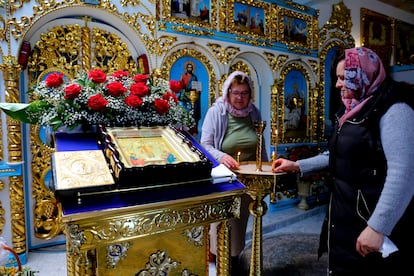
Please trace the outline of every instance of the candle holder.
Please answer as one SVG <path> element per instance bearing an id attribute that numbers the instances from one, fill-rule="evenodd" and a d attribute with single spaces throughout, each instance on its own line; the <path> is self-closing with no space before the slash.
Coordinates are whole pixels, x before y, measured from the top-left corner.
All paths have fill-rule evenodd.
<path id="1" fill-rule="evenodd" d="M 262 170 L 262 155 L 263 137 L 263 133 L 266 126 L 266 121 L 258 121 L 253 123 L 256 130 L 257 136 L 256 158 L 256 170 L 257 172 L 261 172 Z"/>

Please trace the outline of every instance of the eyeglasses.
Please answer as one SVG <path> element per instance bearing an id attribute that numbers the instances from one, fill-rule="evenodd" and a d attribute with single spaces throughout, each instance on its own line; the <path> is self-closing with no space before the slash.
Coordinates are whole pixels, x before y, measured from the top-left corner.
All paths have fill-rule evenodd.
<path id="1" fill-rule="evenodd" d="M 229 91 L 230 94 L 236 97 L 247 98 L 249 97 L 250 93 L 249 91 Z"/>

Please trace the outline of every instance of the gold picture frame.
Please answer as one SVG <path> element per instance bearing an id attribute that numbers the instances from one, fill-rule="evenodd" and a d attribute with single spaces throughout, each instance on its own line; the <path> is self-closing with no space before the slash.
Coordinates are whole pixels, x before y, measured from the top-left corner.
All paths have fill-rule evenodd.
<path id="1" fill-rule="evenodd" d="M 309 73 L 301 64 L 293 63 L 281 70 L 280 78 L 275 84 L 272 90 L 271 106 L 276 106 L 280 112 L 276 116 L 272 117 L 271 125 L 277 128 L 272 129 L 271 140 L 272 145 L 291 143 L 298 143 L 311 142 L 317 139 L 313 124 L 317 119 L 317 105 L 315 104 L 317 100 L 314 91 L 310 86 L 310 77 Z M 291 101 L 295 103 L 295 107 L 288 106 Z M 295 122 L 294 114 L 298 115 Z"/>
<path id="2" fill-rule="evenodd" d="M 153 127 L 145 128 L 131 127 L 129 128 L 107 128 L 107 132 L 119 154 L 120 161 L 124 164 L 125 168 L 140 167 L 151 165 L 158 165 L 175 164 L 183 162 L 195 162 L 200 160 L 199 156 L 188 147 L 183 142 L 171 128 L 165 127 Z M 113 153 L 112 151 L 107 157 L 112 157 Z"/>
<path id="3" fill-rule="evenodd" d="M 196 31 L 187 28 L 187 26 L 197 27 L 211 30 L 214 29 L 217 23 L 216 16 L 217 18 L 217 5 L 216 1 L 206 0 L 200 1 L 190 0 L 186 2 L 188 3 L 185 8 L 184 5 L 179 3 L 181 1 L 171 0 L 160 0 L 161 5 L 161 9 L 162 21 L 166 24 L 171 24 L 170 28 L 171 28 L 177 31 L 188 32 L 192 33 Z M 185 25 L 185 28 L 180 27 L 175 25 Z M 202 5 L 202 8 L 199 8 L 199 5 Z"/>
<path id="4" fill-rule="evenodd" d="M 277 11 L 278 29 L 278 34 L 277 38 L 278 42 L 280 42 L 290 46 L 300 47 L 307 48 L 312 48 L 312 43 L 314 31 L 313 30 L 313 23 L 312 16 L 310 15 L 283 8 L 278 7 Z"/>
<path id="5" fill-rule="evenodd" d="M 361 8 L 361 45 L 365 47 L 369 48 L 375 52 L 379 55 L 384 65 L 387 69 L 390 67 L 391 63 L 393 29 L 392 26 L 394 25 L 393 18 L 387 16 L 367 9 L 365 8 Z"/>
<path id="6" fill-rule="evenodd" d="M 414 56 L 413 52 L 414 46 L 414 25 L 404 22 L 405 21 L 396 20 L 395 25 L 395 56 L 394 60 L 396 65 L 414 65 Z"/>
<path id="7" fill-rule="evenodd" d="M 225 15 L 228 19 L 227 32 L 233 33 L 235 34 L 252 38 L 266 39 L 270 39 L 270 34 L 268 26 L 268 23 L 271 22 L 271 16 L 270 9 L 271 5 L 268 3 L 258 1 L 232 0 L 227 2 L 227 10 L 229 12 Z"/>

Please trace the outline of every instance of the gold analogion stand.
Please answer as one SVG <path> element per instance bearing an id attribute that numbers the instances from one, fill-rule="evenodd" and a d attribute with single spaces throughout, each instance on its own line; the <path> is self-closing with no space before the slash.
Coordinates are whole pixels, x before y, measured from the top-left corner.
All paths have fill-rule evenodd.
<path id="1" fill-rule="evenodd" d="M 249 206 L 249 210 L 253 217 L 252 246 L 250 266 L 250 276 L 257 275 L 262 275 L 263 254 L 262 249 L 262 216 L 266 214 L 268 208 L 264 198 L 273 191 L 276 184 L 277 176 L 285 173 L 273 173 L 271 169 L 271 162 L 262 162 L 262 154 L 263 132 L 267 122 L 257 122 L 255 124 L 258 140 L 256 154 L 256 161 L 241 162 L 238 171 L 234 171 L 237 173 L 237 177 L 247 188 L 247 192 L 253 200 Z"/>

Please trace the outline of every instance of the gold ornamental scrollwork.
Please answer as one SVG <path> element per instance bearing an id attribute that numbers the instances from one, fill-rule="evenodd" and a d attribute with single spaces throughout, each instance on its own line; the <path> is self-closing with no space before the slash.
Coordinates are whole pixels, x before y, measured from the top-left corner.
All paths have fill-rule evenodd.
<path id="1" fill-rule="evenodd" d="M 229 73 L 234 71 L 238 71 L 245 72 L 249 77 L 250 73 L 249 67 L 245 62 L 239 61 L 234 64 L 232 64 L 230 68 L 230 72 Z"/>
<path id="2" fill-rule="evenodd" d="M 151 212 L 138 212 L 133 215 L 112 218 L 108 215 L 109 218 L 95 221 L 90 221 L 86 230 L 77 224 L 73 225 L 69 223 L 66 230 L 71 238 L 67 240 L 70 244 L 70 251 L 75 253 L 95 247 L 97 243 L 104 244 L 112 244 L 119 239 L 124 241 L 138 237 L 142 237 L 168 231 L 188 228 L 189 225 L 199 225 L 220 220 L 226 220 L 231 213 L 233 217 L 239 217 L 240 197 L 236 197 L 228 200 L 215 202 L 209 205 L 201 204 L 188 208 L 184 206 L 182 208 L 178 207 L 173 210 L 167 209 L 161 209 Z"/>
<path id="3" fill-rule="evenodd" d="M 288 58 L 288 55 L 281 54 L 276 56 L 275 55 L 275 54 L 268 52 L 264 52 L 264 54 L 266 57 L 270 68 L 275 72 L 279 71 Z"/>

